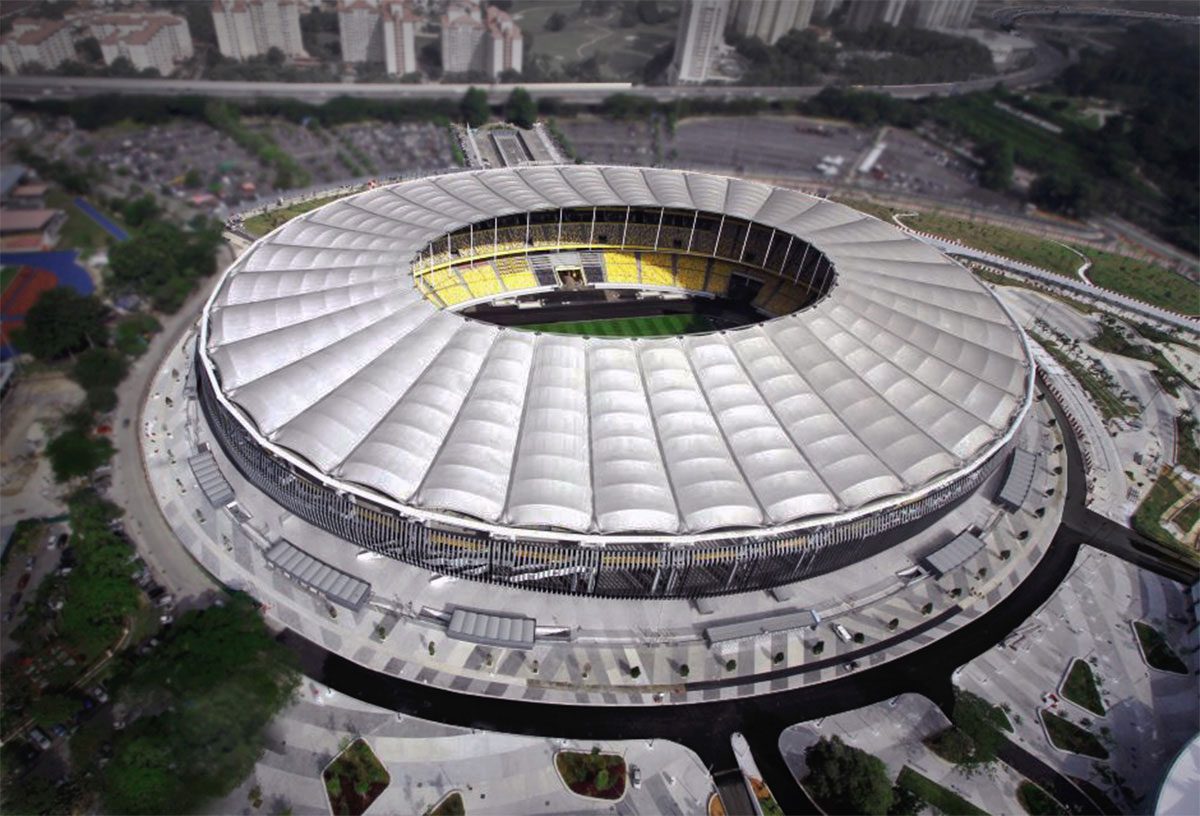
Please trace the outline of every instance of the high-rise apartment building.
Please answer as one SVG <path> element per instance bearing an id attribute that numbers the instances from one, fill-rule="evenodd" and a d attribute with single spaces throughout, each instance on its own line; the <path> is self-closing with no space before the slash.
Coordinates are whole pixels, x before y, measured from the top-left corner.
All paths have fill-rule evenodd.
<path id="1" fill-rule="evenodd" d="M 903 21 L 908 0 L 849 0 L 844 11 L 844 25 L 854 30 L 865 30 L 876 25 L 898 26 Z"/>
<path id="2" fill-rule="evenodd" d="M 338 8 L 339 30 L 343 60 L 352 63 L 384 63 L 388 74 L 397 76 L 417 71 L 415 38 L 418 19 L 409 0 L 339 0 Z"/>
<path id="3" fill-rule="evenodd" d="M 382 21 L 382 40 L 386 70 L 389 75 L 402 75 L 416 73 L 417 67 L 415 37 L 417 24 L 420 20 L 407 2 L 391 2 L 384 5 L 381 15 Z"/>
<path id="4" fill-rule="evenodd" d="M 71 32 L 71 26 L 69 22 L 26 18 L 18 18 L 13 23 L 12 29 L 0 39 L 0 63 L 8 73 L 20 73 L 33 64 L 47 70 L 54 69 L 63 62 L 76 57 Z"/>
<path id="5" fill-rule="evenodd" d="M 123 57 L 139 70 L 154 68 L 164 77 L 173 73 L 177 62 L 190 58 L 193 54 L 193 46 L 187 22 L 181 17 L 167 13 L 119 12 L 80 15 L 74 19 L 87 25 L 91 34 L 99 43 L 103 59 L 108 66 Z"/>
<path id="6" fill-rule="evenodd" d="M 694 0 L 685 4 L 681 10 L 674 57 L 670 73 L 673 80 L 680 83 L 698 83 L 706 81 L 714 76 L 713 69 L 717 57 L 726 46 L 723 37 L 730 9 L 730 0 Z"/>
<path id="7" fill-rule="evenodd" d="M 382 62 L 384 58 L 382 19 L 378 0 L 340 0 L 337 7 L 342 60 L 349 63 L 363 63 Z"/>
<path id="8" fill-rule="evenodd" d="M 790 31 L 807 27 L 811 21 L 817 0 L 739 0 L 735 9 L 734 28 L 742 36 L 756 38 L 769 45 L 773 45 Z"/>
<path id="9" fill-rule="evenodd" d="M 484 44 L 485 71 L 493 81 L 506 71 L 521 72 L 523 64 L 523 34 L 509 14 L 491 5 L 487 10 Z"/>
<path id="10" fill-rule="evenodd" d="M 483 42 L 485 31 L 482 11 L 478 3 L 471 0 L 452 0 L 446 8 L 441 19 L 441 56 L 443 72 L 450 74 L 457 74 L 484 70 Z"/>
<path id="11" fill-rule="evenodd" d="M 976 0 L 921 0 L 912 5 L 913 25 L 919 28 L 949 31 L 963 30 L 968 27 L 976 6 Z"/>
<path id="12" fill-rule="evenodd" d="M 213 0 L 212 13 L 219 51 L 223 56 L 240 61 L 253 57 L 265 55 L 271 48 L 277 48 L 289 57 L 307 57 L 303 47 L 299 22 L 300 6 L 298 0 Z"/>

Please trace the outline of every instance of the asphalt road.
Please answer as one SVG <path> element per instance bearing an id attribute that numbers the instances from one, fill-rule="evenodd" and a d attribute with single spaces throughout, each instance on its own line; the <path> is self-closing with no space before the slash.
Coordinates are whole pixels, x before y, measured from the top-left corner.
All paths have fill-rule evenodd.
<path id="1" fill-rule="evenodd" d="M 470 86 L 462 84 L 342 83 L 304 83 L 155 79 L 55 77 L 18 75 L 5 78 L 0 98 L 15 99 L 70 98 L 110 93 L 171 96 L 194 95 L 242 99 L 265 98 L 291 98 L 318 104 L 339 96 L 382 99 L 424 99 L 462 96 Z M 722 86 L 634 86 L 627 83 L 532 83 L 524 85 L 535 98 L 553 97 L 570 104 L 595 105 L 617 92 L 668 102 L 683 96 L 710 99 L 735 99 L 756 98 L 770 101 L 808 98 L 820 92 L 824 86 L 765 87 Z M 857 90 L 873 91 L 907 99 L 960 94 L 989 89 L 999 83 L 1009 87 L 1023 87 L 1043 83 L 1060 72 L 1068 60 L 1053 47 L 1038 43 L 1034 66 L 1007 75 L 957 82 L 901 85 L 855 86 Z M 493 105 L 505 101 L 515 85 L 497 84 L 484 86 Z"/>
<path id="2" fill-rule="evenodd" d="M 231 259 L 229 251 L 222 246 L 218 273 L 202 283 L 177 312 L 164 320 L 162 329 L 152 340 L 148 349 L 134 365 L 118 389 L 118 405 L 114 430 L 116 452 L 113 462 L 113 482 L 108 497 L 126 510 L 125 531 L 146 561 L 155 580 L 179 601 L 201 595 L 219 587 L 181 545 L 161 514 L 159 503 L 152 493 L 144 469 L 141 447 L 144 432 L 141 411 L 154 376 L 166 355 L 195 322 L 201 306 Z"/>

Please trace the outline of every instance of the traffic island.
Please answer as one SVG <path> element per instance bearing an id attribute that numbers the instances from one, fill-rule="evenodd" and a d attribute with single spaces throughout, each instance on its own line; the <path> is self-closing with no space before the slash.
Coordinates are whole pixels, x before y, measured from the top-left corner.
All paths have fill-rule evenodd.
<path id="1" fill-rule="evenodd" d="M 1159 630 L 1141 621 L 1134 621 L 1133 626 L 1136 635 L 1140 653 L 1147 665 L 1156 670 L 1186 675 L 1188 672 L 1187 667 L 1174 651 L 1170 647 L 1165 638 Z"/>
<path id="2" fill-rule="evenodd" d="M 452 791 L 445 796 L 432 808 L 425 812 L 425 816 L 465 816 L 465 804 L 462 795 L 459 791 Z"/>
<path id="3" fill-rule="evenodd" d="M 390 776 L 375 754 L 363 739 L 357 739 L 338 755 L 324 770 L 323 777 L 332 812 L 336 816 L 361 816 L 390 784 Z"/>
<path id="4" fill-rule="evenodd" d="M 612 801 L 620 799 L 625 794 L 627 768 L 624 759 L 618 755 L 601 753 L 598 747 L 594 747 L 590 752 L 562 751 L 555 756 L 555 768 L 563 782 L 573 793 L 590 798 Z"/>
<path id="5" fill-rule="evenodd" d="M 1052 745 L 1061 750 L 1092 757 L 1101 760 L 1108 760 L 1109 752 L 1095 735 L 1079 725 L 1071 722 L 1062 716 L 1046 710 L 1040 710 L 1040 715 L 1048 738 Z"/>

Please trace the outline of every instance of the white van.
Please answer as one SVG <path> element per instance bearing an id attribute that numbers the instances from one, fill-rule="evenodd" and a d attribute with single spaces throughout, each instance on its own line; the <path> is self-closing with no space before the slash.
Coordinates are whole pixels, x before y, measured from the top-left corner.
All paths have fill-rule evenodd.
<path id="1" fill-rule="evenodd" d="M 852 640 L 852 635 L 842 624 L 834 624 L 832 628 L 841 640 L 846 643 L 850 643 Z"/>

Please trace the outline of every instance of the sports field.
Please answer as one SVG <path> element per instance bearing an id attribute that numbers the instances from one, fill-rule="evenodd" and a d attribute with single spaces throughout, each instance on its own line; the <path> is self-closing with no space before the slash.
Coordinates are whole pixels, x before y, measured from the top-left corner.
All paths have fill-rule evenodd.
<path id="1" fill-rule="evenodd" d="M 657 316 L 536 324 L 520 327 L 526 330 L 550 333 L 584 335 L 599 337 L 645 337 L 668 336 L 714 331 L 717 327 L 706 317 L 692 314 L 673 314 Z"/>

